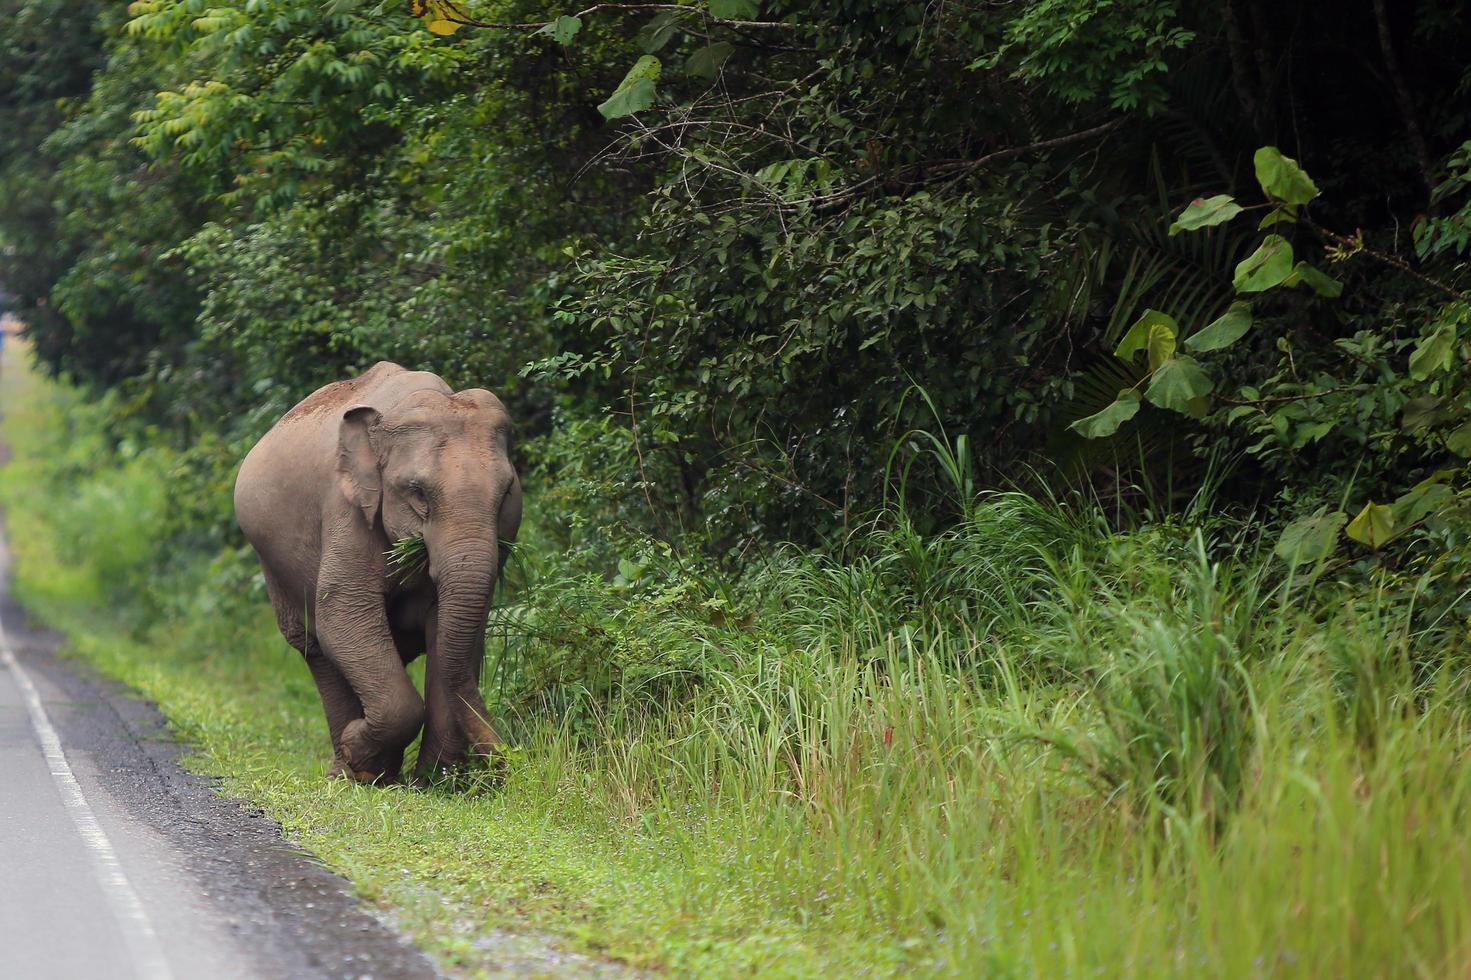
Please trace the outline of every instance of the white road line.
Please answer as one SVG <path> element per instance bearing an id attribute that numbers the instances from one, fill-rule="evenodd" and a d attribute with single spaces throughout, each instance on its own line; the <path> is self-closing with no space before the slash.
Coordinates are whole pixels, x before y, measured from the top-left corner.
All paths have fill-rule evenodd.
<path id="1" fill-rule="evenodd" d="M 136 892 L 124 874 L 114 849 L 87 800 L 66 758 L 57 732 L 51 723 L 36 688 L 12 651 L 0 622 L 0 660 L 14 675 L 48 766 L 81 839 L 95 859 L 100 884 L 110 904 L 132 958 L 134 971 L 141 980 L 170 980 L 171 972 L 156 933 Z"/>

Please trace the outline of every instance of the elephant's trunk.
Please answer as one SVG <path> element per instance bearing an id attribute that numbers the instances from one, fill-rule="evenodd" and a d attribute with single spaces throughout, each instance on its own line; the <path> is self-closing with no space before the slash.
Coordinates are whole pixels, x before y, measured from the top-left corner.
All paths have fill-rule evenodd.
<path id="1" fill-rule="evenodd" d="M 498 547 L 493 526 L 489 535 L 456 542 L 433 560 L 438 598 L 436 650 L 442 680 L 453 690 L 463 686 L 478 687 L 479 669 L 483 654 L 485 624 L 496 580 L 499 562 Z"/>
<path id="2" fill-rule="evenodd" d="M 429 544 L 430 572 L 437 589 L 434 644 L 426 672 L 427 721 L 419 768 L 423 774 L 438 766 L 452 764 L 468 752 L 489 756 L 499 743 L 479 688 L 486 620 L 500 566 L 496 520 L 445 522 L 443 544 L 436 550 L 436 534 L 425 534 Z"/>
<path id="3" fill-rule="evenodd" d="M 425 531 L 429 557 L 429 573 L 437 592 L 433 643 L 426 674 L 427 718 L 419 765 L 421 775 L 461 760 L 466 752 L 490 756 L 499 744 L 479 688 L 487 616 L 500 570 L 499 533 L 514 537 L 519 521 L 519 492 L 514 472 L 508 472 L 491 494 L 476 493 L 470 480 L 461 492 L 451 495 L 461 506 L 439 512 Z"/>

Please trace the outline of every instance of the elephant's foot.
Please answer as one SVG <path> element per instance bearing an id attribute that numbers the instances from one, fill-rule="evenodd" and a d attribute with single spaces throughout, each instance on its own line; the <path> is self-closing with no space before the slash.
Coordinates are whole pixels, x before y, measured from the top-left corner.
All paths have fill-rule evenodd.
<path id="1" fill-rule="evenodd" d="M 421 786 L 468 770 L 483 769 L 497 776 L 503 775 L 504 758 L 500 750 L 501 743 L 492 730 L 488 736 L 481 732 L 473 741 L 462 733 L 442 733 L 426 732 L 415 768 L 414 782 Z"/>
<path id="2" fill-rule="evenodd" d="M 462 769 L 483 766 L 498 774 L 504 765 L 501 753 L 502 741 L 489 720 L 489 713 L 478 693 L 472 689 L 470 693 L 446 698 L 448 705 L 442 700 L 434 699 L 431 703 L 415 771 L 417 781 L 432 780 Z"/>
<path id="3" fill-rule="evenodd" d="M 466 752 L 474 756 L 491 759 L 499 757 L 503 742 L 488 720 L 478 712 L 471 710 L 465 710 L 460 719 L 466 743 Z"/>
<path id="4" fill-rule="evenodd" d="M 357 719 L 344 728 L 336 753 L 336 758 L 328 773 L 329 778 L 346 778 L 361 783 L 385 785 L 401 782 L 404 749 L 380 747 L 373 743 L 365 721 Z"/>
<path id="5" fill-rule="evenodd" d="M 475 792 L 500 786 L 504 781 L 508 767 L 503 756 L 476 756 L 463 753 L 451 760 L 442 759 L 437 762 L 421 762 L 416 768 L 408 784 L 421 789 L 437 787 L 456 792 Z"/>
<path id="6" fill-rule="evenodd" d="M 327 772 L 327 779 L 340 779 L 368 785 L 389 785 L 403 782 L 401 768 L 390 771 L 386 769 L 354 769 L 347 763 L 339 760 L 334 762 Z"/>

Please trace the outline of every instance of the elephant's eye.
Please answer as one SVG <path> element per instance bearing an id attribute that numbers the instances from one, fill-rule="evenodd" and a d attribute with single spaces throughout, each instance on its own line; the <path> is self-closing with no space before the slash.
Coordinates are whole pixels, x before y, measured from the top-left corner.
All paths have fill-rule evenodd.
<path id="1" fill-rule="evenodd" d="M 425 487 L 416 481 L 412 481 L 406 485 L 406 494 L 414 505 L 416 510 L 422 512 L 427 509 L 428 503 L 428 496 Z"/>

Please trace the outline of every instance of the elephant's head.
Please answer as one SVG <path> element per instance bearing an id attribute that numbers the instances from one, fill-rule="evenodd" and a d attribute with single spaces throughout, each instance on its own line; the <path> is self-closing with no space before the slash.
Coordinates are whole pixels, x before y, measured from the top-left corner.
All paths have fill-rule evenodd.
<path id="1" fill-rule="evenodd" d="M 476 388 L 451 395 L 429 389 L 413 392 L 381 412 L 369 406 L 357 406 L 344 413 L 339 432 L 339 484 L 346 497 L 359 508 L 369 527 L 380 526 L 390 542 L 422 533 L 427 548 L 428 571 L 438 593 L 438 651 L 447 664 L 478 665 L 487 610 L 503 560 L 500 541 L 513 541 L 522 515 L 519 481 L 509 458 L 511 423 L 503 404 L 490 392 Z"/>

